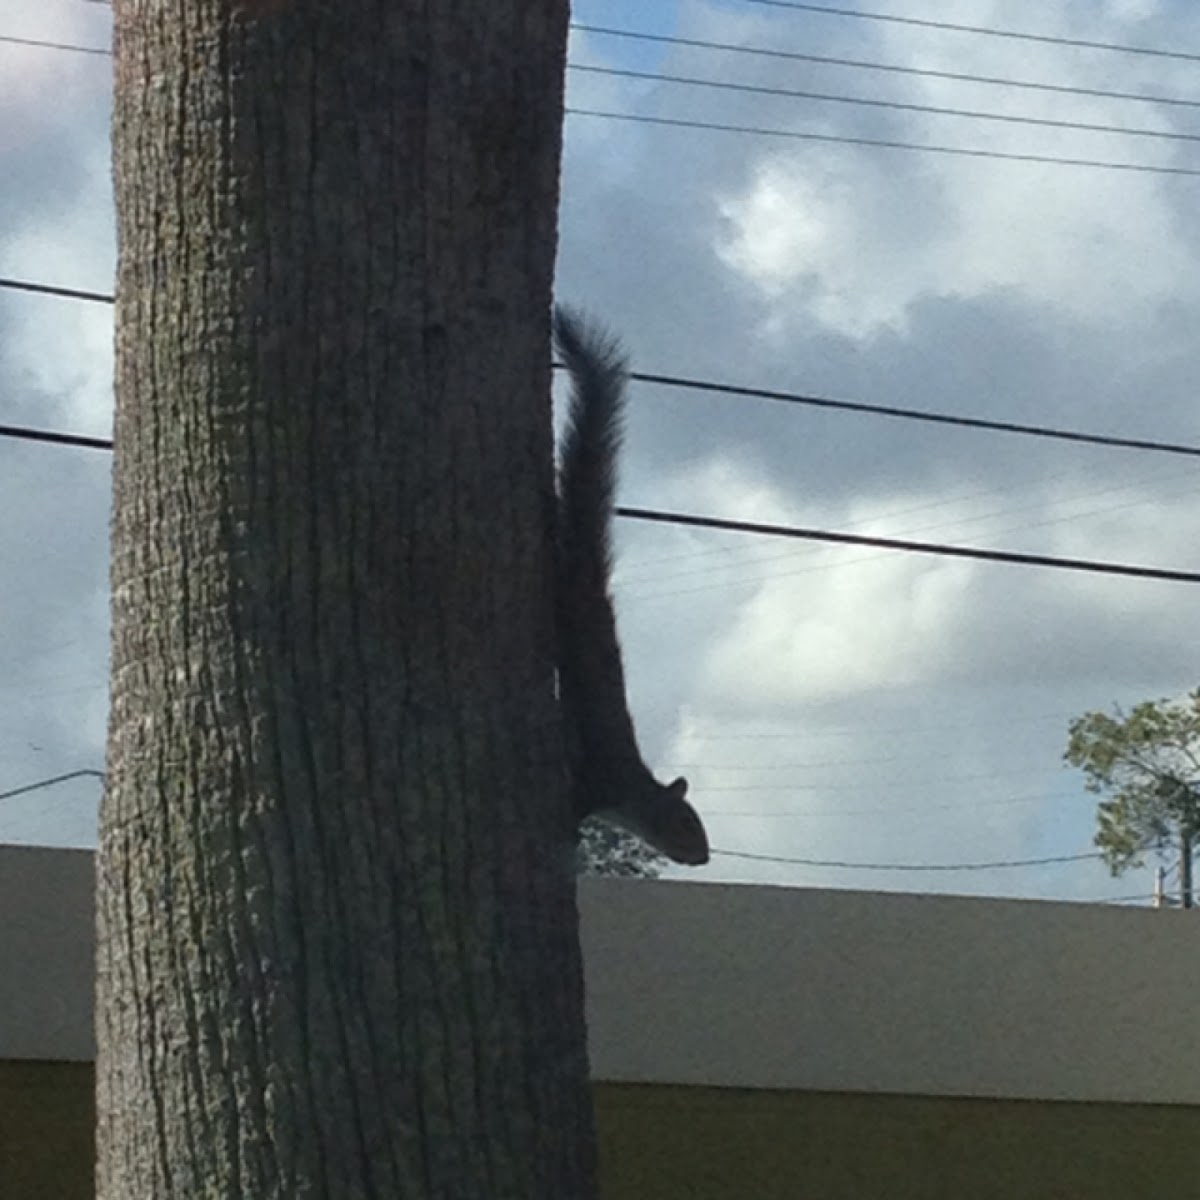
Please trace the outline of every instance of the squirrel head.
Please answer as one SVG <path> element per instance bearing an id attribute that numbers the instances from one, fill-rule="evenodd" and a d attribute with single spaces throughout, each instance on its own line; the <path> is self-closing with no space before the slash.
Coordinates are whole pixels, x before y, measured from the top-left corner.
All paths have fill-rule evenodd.
<path id="1" fill-rule="evenodd" d="M 655 848 L 674 861 L 686 865 L 705 865 L 709 860 L 709 847 L 706 831 L 700 816 L 686 798 L 688 784 L 685 778 L 679 777 L 662 789 L 656 805 L 653 835 L 648 839 Z"/>

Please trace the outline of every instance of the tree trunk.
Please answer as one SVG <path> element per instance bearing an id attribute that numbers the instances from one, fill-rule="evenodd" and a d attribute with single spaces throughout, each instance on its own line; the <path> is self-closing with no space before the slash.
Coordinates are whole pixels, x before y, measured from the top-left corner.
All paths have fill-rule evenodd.
<path id="1" fill-rule="evenodd" d="M 548 311 L 554 252 L 567 0 L 462 0 L 450 5 L 116 1 L 115 164 L 119 241 L 111 723 L 98 870 L 98 1183 L 101 1200 L 214 1197 L 590 1198 L 594 1163 L 567 801 L 554 689 Z"/>

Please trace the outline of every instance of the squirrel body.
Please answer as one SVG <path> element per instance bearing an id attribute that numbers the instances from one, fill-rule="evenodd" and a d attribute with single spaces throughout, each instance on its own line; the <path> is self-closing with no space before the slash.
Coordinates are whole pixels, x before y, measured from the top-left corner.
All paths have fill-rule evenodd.
<path id="1" fill-rule="evenodd" d="M 626 361 L 616 340 L 567 309 L 557 306 L 554 315 L 554 342 L 572 380 L 569 410 L 560 448 L 558 477 L 559 641 L 559 683 L 572 753 L 577 819 L 596 814 L 630 830 L 673 861 L 696 866 L 708 862 L 709 848 L 703 822 L 686 798 L 687 782 L 681 777 L 666 785 L 659 783 L 641 757 L 627 700 L 623 666 L 610 587 L 613 554 L 611 532 L 618 456 L 622 438 Z"/>

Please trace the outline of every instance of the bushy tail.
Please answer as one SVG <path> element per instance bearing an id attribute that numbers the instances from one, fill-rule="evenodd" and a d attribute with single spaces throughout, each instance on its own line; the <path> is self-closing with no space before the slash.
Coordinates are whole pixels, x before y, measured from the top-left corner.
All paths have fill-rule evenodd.
<path id="1" fill-rule="evenodd" d="M 607 594 L 612 565 L 611 523 L 616 491 L 616 465 L 623 434 L 623 409 L 627 362 L 615 338 L 562 306 L 555 308 L 554 340 L 571 379 L 572 389 L 560 453 L 560 546 L 569 563 L 572 602 L 581 601 L 578 585 L 583 582 Z"/>

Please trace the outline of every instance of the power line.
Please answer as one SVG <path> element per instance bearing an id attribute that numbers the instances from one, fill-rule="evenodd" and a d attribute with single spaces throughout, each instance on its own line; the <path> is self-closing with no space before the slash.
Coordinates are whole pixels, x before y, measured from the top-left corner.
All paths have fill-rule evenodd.
<path id="1" fill-rule="evenodd" d="M 1056 557 L 758 523 L 631 508 L 617 508 L 617 514 L 634 519 L 797 539 L 868 546 L 945 556 L 1182 582 L 1200 582 L 1200 574 L 1168 569 Z M 646 382 L 863 412 L 1105 445 L 1200 456 L 1200 448 L 1135 439 L 1126 439 L 931 413 L 754 389 L 638 372 L 631 377 Z M 11 426 L 0 426 L 0 436 L 99 449 L 111 449 L 111 439 Z M 111 296 L 0 278 L 0 286 L 111 304 Z"/>
<path id="2" fill-rule="evenodd" d="M 865 863 L 834 860 L 825 860 L 713 849 L 711 853 L 718 856 L 747 860 L 807 866 L 872 871 L 925 872 L 955 872 L 1018 868 L 1077 862 L 1101 858 L 1101 854 L 1097 852 L 1032 859 L 983 862 L 943 864 Z"/>
<path id="3" fill-rule="evenodd" d="M 566 114 L 661 125 L 804 140 L 1009 161 L 1184 176 L 1200 176 L 1200 169 L 1119 162 L 901 142 L 890 140 L 730 125 L 583 109 L 566 108 Z M 111 56 L 111 50 L 0 34 L 1 42 L 98 55 Z M 956 114 L 990 120 L 1084 129 L 1095 128 L 1083 124 L 1011 117 L 995 114 L 961 112 Z M 819 99 L 923 111 L 922 106 L 830 96 L 812 96 Z M 1182 140 L 1199 140 L 1192 135 L 1154 131 L 1129 130 L 1115 127 L 1103 131 Z M 679 81 L 714 87 L 733 87 L 737 85 L 697 80 Z M 768 91 L 768 89 L 740 85 L 740 90 Z M 1200 103 L 1162 98 L 1163 103 Z M 1200 59 L 1200 55 L 1174 55 L 1180 57 Z M 1038 86 L 1011 82 L 1012 86 Z M 1151 99 L 1130 95 L 1128 99 Z M 867 16 L 847 11 L 846 15 Z M 766 4 L 770 0 L 750 0 Z M 633 74 L 612 70 L 614 74 Z M 890 69 L 876 64 L 875 69 Z M 978 82 L 993 82 L 979 78 Z"/>
<path id="4" fill-rule="evenodd" d="M 978 548 L 742 521 L 720 518 L 618 506 L 616 514 L 629 519 L 811 541 L 868 546 L 941 556 L 1178 582 L 1200 583 L 1200 573 L 1160 568 Z M 111 439 L 0 425 L 0 436 L 18 437 L 26 440 L 111 450 Z"/>
<path id="5" fill-rule="evenodd" d="M 657 373 L 630 372 L 629 379 L 669 387 L 751 398 L 968 428 L 972 428 L 1117 448 L 1149 451 L 1200 458 L 1200 446 L 1146 439 L 1087 433 L 1082 431 L 973 417 L 788 392 Z M 0 287 L 106 304 L 115 303 L 112 295 L 0 277 Z M 4 426 L 6 436 L 24 437 L 33 440 L 69 442 L 74 435 Z M 98 439 L 85 439 L 83 444 L 107 449 L 111 444 Z"/>
<path id="6" fill-rule="evenodd" d="M 845 757 L 813 760 L 798 760 L 768 763 L 730 762 L 682 762 L 675 760 L 661 765 L 663 770 L 672 775 L 689 775 L 695 772 L 717 771 L 802 772 L 839 768 L 889 765 L 908 762 L 913 756 L 908 753 L 892 753 L 875 757 L 865 757 L 857 754 L 850 758 Z M 995 779 L 998 775 L 1024 774 L 1032 772 L 1030 767 L 1015 767 L 1002 772 L 991 771 L 981 774 L 940 778 L 912 783 L 913 787 L 926 788 L 936 785 Z M 927 765 L 934 761 L 956 762 L 960 756 L 956 750 L 950 750 L 931 755 L 923 751 L 917 752 L 921 763 Z M 859 785 L 849 785 L 856 790 L 879 786 L 874 781 Z M 810 789 L 818 789 L 823 785 L 813 784 Z M 836 785 L 841 791 L 847 785 Z"/>
<path id="7" fill-rule="evenodd" d="M 652 522 L 839 544 L 862 545 L 934 555 L 1085 572 L 1192 583 L 1200 583 L 1200 573 L 1160 568 L 1068 558 L 828 531 L 628 507 L 617 507 L 617 514 L 628 518 Z"/>
<path id="8" fill-rule="evenodd" d="M 781 0 L 745 0 L 768 6 L 943 30 L 1080 48 L 1094 49 L 1195 62 L 1200 61 L 1200 53 L 1069 38 L 835 8 L 827 6 L 785 2 Z M 647 40 L 765 54 L 867 69 L 886 70 L 966 81 L 1092 95 L 1103 95 L 1134 100 L 1149 100 L 1153 97 L 1000 79 L 847 60 L 829 57 L 751 49 L 691 39 L 644 34 L 572 22 L 570 28 L 613 36 L 640 37 Z M 56 50 L 111 57 L 112 49 L 9 35 L 0 35 L 0 42 Z M 1155 98 L 1164 103 L 1197 104 L 1193 101 Z M 108 5 L 108 0 L 82 0 L 89 3 Z"/>
<path id="9" fill-rule="evenodd" d="M 80 53 L 91 55 L 111 57 L 112 53 L 110 49 L 93 47 L 47 40 L 27 38 L 11 35 L 0 35 L 0 43 L 7 43 L 19 45 Z"/>
<path id="10" fill-rule="evenodd" d="M 745 574 L 739 578 L 722 578 L 688 587 L 663 590 L 646 590 L 635 585 L 625 589 L 625 594 L 637 600 L 657 601 L 720 591 L 752 592 L 786 579 L 792 580 L 799 576 L 851 567 L 879 561 L 888 551 L 848 558 L 841 558 L 814 563 L 792 570 L 770 571 L 764 574 Z M 746 568 L 754 568 L 761 562 L 770 562 L 779 559 L 794 561 L 794 555 L 786 553 L 761 560 L 755 559 L 746 560 Z M 1046 525 L 1047 521 L 1018 527 L 1021 532 Z M 671 581 L 672 577 L 668 572 L 661 580 L 640 580 L 636 583 Z M 1002 531 L 993 531 L 993 538 Z"/>
<path id="11" fill-rule="evenodd" d="M 729 132 L 758 136 L 776 137 L 832 144 L 852 145 L 1015 162 L 1191 177 L 1200 176 L 1200 168 L 1193 168 L 1068 157 L 907 142 L 892 140 L 736 125 L 590 109 L 567 107 L 564 112 L 570 115 L 640 123 L 670 127 Z"/>
<path id="12" fill-rule="evenodd" d="M 63 782 L 82 777 L 94 777 L 103 780 L 105 776 L 102 771 L 91 769 L 82 769 L 55 776 L 0 793 L 0 802 L 20 795 L 53 786 Z"/>
<path id="13" fill-rule="evenodd" d="M 1200 573 L 1161 568 L 979 548 L 743 521 L 621 506 L 615 510 L 617 515 L 630 519 L 794 539 L 865 546 L 942 556 L 1179 582 L 1200 583 Z M 103 449 L 112 449 L 111 439 L 0 425 L 0 436 L 18 437 L 27 440 Z"/>
<path id="14" fill-rule="evenodd" d="M 1072 862 L 1103 857 L 1097 853 L 1036 859 L 952 864 L 901 864 L 861 863 L 767 855 L 718 849 L 713 849 L 712 854 L 731 858 L 833 868 L 878 871 L 931 872 L 967 871 L 1014 868 Z M 47 778 L 0 793 L 0 801 L 47 788 L 76 778 L 91 777 L 104 780 L 104 772 L 94 769 L 82 769 Z"/>
<path id="15" fill-rule="evenodd" d="M 773 551 L 752 557 L 731 552 L 725 544 L 703 548 L 696 546 L 679 553 L 623 557 L 619 565 L 618 580 L 624 587 L 669 577 L 672 581 L 688 577 L 720 578 L 732 570 L 740 571 L 778 563 L 797 563 L 795 551 Z M 1026 521 L 991 533 L 1021 531 L 1073 522 L 1084 518 L 1144 507 L 1149 503 L 1143 491 L 1149 486 L 1187 480 L 1186 493 L 1165 493 L 1163 499 L 1195 495 L 1197 474 L 1194 464 L 1186 470 L 1165 475 L 1159 472 L 1101 488 L 1062 496 L 1059 503 L 1071 511 L 1035 522 Z M 1043 512 L 1044 500 L 983 511 L 960 511 L 955 507 L 985 498 L 1011 496 L 1011 487 L 991 487 L 965 494 L 941 494 L 938 498 L 898 509 L 890 508 L 851 522 L 850 531 L 871 531 L 877 521 L 891 522 L 914 513 L 936 510 L 947 515 L 931 523 L 887 531 L 897 536 L 908 536 L 1004 518 L 1027 512 Z M 1079 503 L 1115 493 L 1137 496 L 1119 503 L 1079 509 Z M 686 568 L 662 572 L 663 564 L 690 563 Z M 807 573 L 825 569 L 815 564 L 787 574 Z M 878 556 L 866 556 L 856 562 L 871 562 Z"/>
<path id="16" fill-rule="evenodd" d="M 594 34 L 776 58 L 915 76 L 1080 96 L 1114 99 L 1188 107 L 1200 107 L 1200 100 L 1161 94 L 1135 93 L 946 71 L 830 56 L 743 46 L 734 44 L 652 34 L 573 22 L 571 28 Z M 0 42 L 40 48 L 111 57 L 112 49 L 0 34 Z M 88 3 L 107 5 L 109 0 L 82 0 Z M 848 15 L 867 16 L 856 12 Z M 990 119 L 1006 119 L 997 116 Z"/>
<path id="17" fill-rule="evenodd" d="M 974 816 L 981 808 L 1006 807 L 1064 799 L 1078 799 L 1078 793 L 1047 793 L 1030 796 L 1008 798 L 970 803 L 953 803 L 897 808 L 891 806 L 856 809 L 832 808 L 793 810 L 787 812 L 754 810 L 725 810 L 704 808 L 703 815 L 706 820 L 713 817 L 761 820 L 779 819 L 783 820 L 798 819 L 818 820 L 832 817 L 865 816 L 884 817 L 899 815 L 909 818 L 934 813 L 955 813 L 965 816 Z"/>
<path id="18" fill-rule="evenodd" d="M 872 726 L 871 737 L 900 737 L 910 739 L 919 732 L 944 732 L 957 729 L 973 729 L 979 723 L 974 720 L 948 722 L 943 720 L 932 726 L 922 718 L 917 724 Z M 689 739 L 702 743 L 722 742 L 772 741 L 794 743 L 804 735 L 802 730 L 788 732 L 698 733 L 689 732 Z M 1076 714 L 1072 711 L 1056 710 L 1034 714 L 1011 715 L 993 722 L 993 726 L 1009 727 L 1022 725 L 1066 722 Z M 861 725 L 847 723 L 830 727 L 822 726 L 822 736 L 859 738 L 862 732 Z M 724 729 L 728 726 L 722 722 L 716 727 Z"/>
<path id="19" fill-rule="evenodd" d="M 112 440 L 100 437 L 0 424 L 0 437 L 41 443 L 63 445 L 82 448 L 112 450 Z"/>
<path id="20" fill-rule="evenodd" d="M 1157 568 L 1054 557 L 772 525 L 620 507 L 617 514 L 636 519 L 799 539 L 868 546 L 974 559 L 1185 582 L 1200 582 L 1200 574 Z M 644 382 L 861 412 L 1118 447 L 1200 456 L 1200 448 L 1184 445 L 1114 437 L 941 414 L 740 387 L 649 373 L 635 373 L 630 377 Z M 0 426 L 0 436 L 110 450 L 112 440 L 11 426 Z M 111 304 L 109 295 L 1 278 L 0 287 Z"/>
<path id="21" fill-rule="evenodd" d="M 745 93 L 946 116 L 1010 124 L 1200 143 L 1200 134 L 1006 114 L 969 109 L 943 107 L 923 104 L 732 82 L 627 69 L 575 64 L 567 64 L 570 70 L 689 86 L 705 87 Z"/>
<path id="22" fill-rule="evenodd" d="M 789 61 L 796 61 L 912 76 L 1085 97 L 1122 100 L 1192 108 L 1200 108 L 1200 100 L 1157 93 L 1129 92 L 922 68 L 857 59 L 661 35 L 572 22 L 571 28 L 594 34 L 673 45 Z"/>
<path id="23" fill-rule="evenodd" d="M 1200 446 L 1145 439 L 1087 433 L 1082 431 L 973 417 L 857 401 L 852 401 L 645 372 L 631 372 L 629 378 L 635 381 L 677 388 L 844 411 L 986 430 L 1127 449 L 1134 449 L 1194 457 L 1200 457 Z"/>
<path id="24" fill-rule="evenodd" d="M 994 28 L 944 22 L 885 14 L 872 13 L 823 5 L 785 2 L 781 0 L 747 0 L 748 3 L 854 18 L 1018 40 L 1127 53 L 1200 61 L 1200 55 L 1156 48 L 1035 34 Z M 580 23 L 572 22 L 570 27 L 592 32 L 614 32 Z M 87 3 L 109 6 L 111 0 L 82 0 Z M 678 41 L 686 43 L 686 39 L 666 38 L 654 38 L 660 40 Z"/>
<path id="25" fill-rule="evenodd" d="M 903 25 L 908 26 L 1076 48 L 1090 49 L 1195 62 L 1200 61 L 1200 53 L 1041 34 L 889 14 L 884 14 L 811 3 L 801 3 L 796 0 L 744 0 L 764 6 Z"/>
<path id="26" fill-rule="evenodd" d="M 106 304 L 115 304 L 115 299 L 113 295 L 8 278 L 0 277 L 0 288 Z"/>
<path id="27" fill-rule="evenodd" d="M 818 781 L 803 783 L 780 782 L 768 784 L 754 783 L 705 785 L 705 793 L 727 793 L 742 794 L 764 792 L 779 796 L 813 793 L 820 795 L 837 794 L 876 793 L 882 788 L 878 780 L 867 780 L 856 783 Z M 963 775 L 945 776 L 928 780 L 914 779 L 893 783 L 889 790 L 892 795 L 905 790 L 925 793 L 936 787 L 958 787 L 972 783 L 991 783 L 1003 777 L 1022 776 L 1046 776 L 1047 769 L 1043 766 L 1024 766 L 1000 770 L 993 769 Z M 769 764 L 762 766 L 721 767 L 709 766 L 696 769 L 710 771 L 778 771 L 803 769 L 798 765 L 782 765 Z M 669 773 L 691 775 L 692 768 L 679 767 Z M 850 761 L 845 765 L 856 765 Z"/>
<path id="28" fill-rule="evenodd" d="M 1181 141 L 1200 141 L 1200 135 L 1001 114 L 766 87 L 571 64 L 570 69 L 682 84 L 822 101 L 962 117 L 995 122 L 1118 134 Z M 649 40 L 912 75 L 1071 94 L 1194 107 L 1200 107 L 1200 101 L 1179 97 L 1120 92 L 907 67 L 793 52 L 775 51 L 688 39 L 641 34 L 576 23 L 571 27 L 612 36 L 639 37 Z M 1179 169 L 1020 155 L 1005 155 L 957 148 L 912 146 L 888 142 L 859 142 L 876 146 L 955 154 L 967 154 L 1122 170 L 1165 170 L 1179 174 L 1197 174 Z M 1 43 L 112 57 L 111 49 L 0 34 Z M 876 15 L 879 20 L 898 20 L 977 32 L 989 31 Z M 798 133 L 749 129 L 736 131 L 766 135 L 800 137 Z M 1137 53 L 1157 53 L 1200 61 L 1200 55 L 1182 55 L 1164 51 L 1125 49 Z M 1068 41 L 1064 44 L 1116 49 L 1123 47 Z M 585 113 L 580 110 L 576 115 L 613 116 L 617 114 Z M 872 14 L 847 12 L 843 15 L 866 17 Z M 1023 37 L 1032 35 L 998 34 L 997 36 Z M 109 0 L 84 0 L 105 5 Z M 827 137 L 823 140 L 858 140 Z M 766 4 L 770 0 L 749 0 Z"/>
<path id="29" fill-rule="evenodd" d="M 805 557 L 805 565 L 796 567 L 798 561 L 795 549 L 751 556 L 734 554 L 723 543 L 705 550 L 694 549 L 691 556 L 708 560 L 704 566 L 682 571 L 658 571 L 633 574 L 622 568 L 617 578 L 626 594 L 649 599 L 660 599 L 727 589 L 752 587 L 768 582 L 878 561 L 880 554 L 813 562 Z M 988 537 L 994 541 L 999 535 L 1077 522 L 1081 519 L 1133 508 L 1145 508 L 1151 501 L 1143 497 L 1136 501 L 1068 513 L 1061 516 L 989 530 Z M 891 536 L 911 536 L 933 530 L 944 530 L 1031 509 L 1042 510 L 1044 501 L 1014 509 L 954 518 L 914 528 L 888 530 Z M 641 585 L 677 581 L 688 577 L 700 577 L 708 581 L 694 586 L 647 593 Z M 763 574 L 747 574 L 774 564 L 787 564 L 792 569 L 770 570 Z M 1188 496 L 1195 496 L 1196 472 L 1188 472 L 1189 483 Z M 870 529 L 871 521 L 852 522 L 848 530 Z M 668 555 L 659 557 L 664 563 L 688 556 Z M 649 565 L 653 559 L 642 559 L 641 566 Z M 876 519 L 888 519 L 891 514 L 879 514 Z M 714 561 L 719 554 L 724 561 Z"/>

